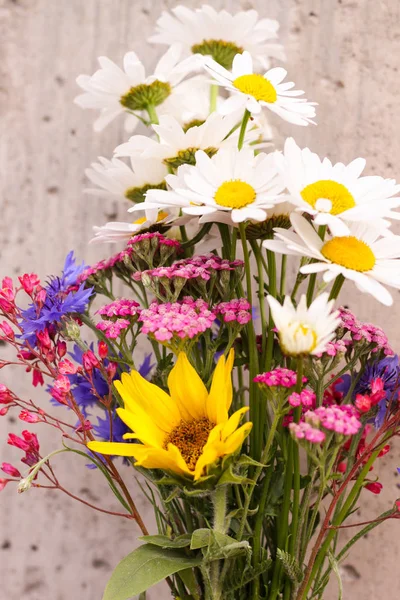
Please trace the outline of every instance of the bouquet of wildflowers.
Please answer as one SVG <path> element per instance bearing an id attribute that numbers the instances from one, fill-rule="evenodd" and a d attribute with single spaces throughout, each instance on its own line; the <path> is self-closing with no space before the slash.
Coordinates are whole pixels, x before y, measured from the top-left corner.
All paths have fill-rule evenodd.
<path id="1" fill-rule="evenodd" d="M 399 219 L 399 187 L 394 180 L 361 175 L 366 162 L 359 157 L 347 165 L 334 163 L 287 139 L 281 152 L 273 146 L 267 115 L 302 127 L 314 122 L 315 108 L 287 77 L 286 69 L 269 64 L 285 58 L 277 39 L 278 23 L 249 10 L 234 15 L 205 6 L 193 11 L 181 6 L 161 15 L 152 42 L 170 46 L 150 76 L 134 51 L 125 55 L 122 68 L 103 56 L 98 71 L 77 80 L 84 93 L 75 99 L 80 106 L 99 111 L 96 131 L 124 113 L 131 137 L 116 148 L 113 159 L 100 158 L 85 172 L 96 188 L 87 191 L 130 201 L 130 220 L 94 226 L 94 242 L 122 243 L 117 253 L 92 266 L 79 265 L 70 252 L 61 275 L 42 283 L 36 274 L 23 274 L 16 282 L 5 276 L 0 293 L 1 337 L 16 354 L 1 361 L 1 367 L 24 367 L 35 386 L 44 386 L 41 402 L 22 398 L 2 383 L 0 387 L 1 416 L 16 409 L 25 425 L 21 435 L 10 434 L 7 442 L 22 454 L 22 469 L 3 461 L 0 488 L 16 483 L 19 492 L 42 488 L 60 490 L 95 509 L 132 522 L 125 525 L 141 531 L 140 545 L 114 569 L 102 600 L 144 599 L 150 587 L 165 579 L 172 597 L 196 600 L 283 600 L 322 599 L 332 573 L 340 579 L 339 565 L 354 543 L 384 520 L 400 518 L 400 501 L 394 498 L 392 508 L 370 522 L 346 524 L 363 495 L 380 492 L 379 459 L 390 450 L 389 440 L 400 433 L 400 365 L 382 329 L 363 322 L 336 301 L 345 282 L 389 307 L 393 301 L 387 287 L 400 288 L 400 238 L 391 232 L 391 219 Z M 99 469 L 121 506 L 118 513 L 93 505 L 63 487 L 56 472 L 63 453 L 75 453 L 77 467 Z M 131 496 L 136 486 L 154 509 L 156 528 L 149 531 Z M 40 427 L 54 428 L 54 450 L 44 457 L 40 450 Z M 354 527 L 355 534 L 343 547 L 339 534 L 342 527 Z M 132 133 L 142 123 L 144 133 Z"/>

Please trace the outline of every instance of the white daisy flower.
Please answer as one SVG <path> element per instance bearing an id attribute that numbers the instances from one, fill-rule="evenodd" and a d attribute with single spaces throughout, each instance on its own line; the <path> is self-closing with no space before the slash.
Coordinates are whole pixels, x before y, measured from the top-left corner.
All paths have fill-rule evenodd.
<path id="1" fill-rule="evenodd" d="M 227 137 L 230 132 L 237 124 L 236 117 L 231 115 L 224 117 L 216 113 L 212 113 L 203 124 L 193 126 L 186 130 L 171 116 L 164 116 L 160 118 L 160 124 L 152 126 L 158 137 L 158 141 L 144 136 L 137 135 L 131 137 L 127 143 L 122 144 L 115 149 L 115 156 L 129 156 L 133 158 L 139 156 L 144 159 L 160 161 L 169 168 L 175 169 L 184 164 L 195 164 L 195 154 L 200 148 L 209 156 L 213 156 L 220 148 L 237 146 L 238 134 L 237 130 L 233 135 Z M 257 137 L 257 132 L 249 131 L 245 142 L 249 142 Z"/>
<path id="2" fill-rule="evenodd" d="M 99 157 L 97 162 L 92 163 L 90 168 L 86 169 L 85 173 L 89 180 L 102 189 L 94 188 L 86 189 L 85 192 L 92 195 L 109 197 L 110 196 L 116 199 L 127 199 L 133 202 L 143 202 L 145 193 L 151 188 L 166 189 L 165 177 L 169 172 L 167 166 L 159 161 L 148 160 L 136 157 L 135 160 L 131 160 L 131 166 L 129 166 L 117 158 L 109 160 L 103 157 Z"/>
<path id="3" fill-rule="evenodd" d="M 233 15 L 225 10 L 217 11 L 210 5 L 203 5 L 202 7 L 192 10 L 183 6 L 179 6 L 172 9 L 172 15 L 164 10 L 157 22 L 156 34 L 149 38 L 151 42 L 170 45 L 177 42 L 181 43 L 187 55 L 191 52 L 203 55 L 210 56 L 224 67 L 231 68 L 233 58 L 237 54 L 246 50 L 250 52 L 261 67 L 268 68 L 270 57 L 285 60 L 284 48 L 274 40 L 278 38 L 279 23 L 275 20 L 265 18 L 260 20 L 257 11 L 253 10 L 241 11 Z"/>
<path id="4" fill-rule="evenodd" d="M 301 90 L 292 90 L 295 84 L 291 82 L 282 83 L 288 72 L 281 67 L 272 68 L 263 75 L 253 72 L 253 64 L 251 54 L 245 51 L 241 54 L 237 54 L 233 61 L 232 72 L 228 71 L 212 59 L 206 59 L 204 65 L 207 71 L 217 80 L 219 85 L 223 86 L 233 94 L 224 104 L 222 109 L 225 114 L 241 109 L 247 109 L 250 113 L 258 115 L 264 106 L 285 120 L 293 124 L 305 126 L 309 124 L 315 116 L 315 103 L 296 97 L 305 93 Z"/>
<path id="5" fill-rule="evenodd" d="M 273 155 L 261 153 L 256 156 L 251 148 L 246 147 L 241 150 L 235 148 L 221 149 L 211 159 L 202 149 L 195 153 L 196 166 L 184 165 L 178 169 L 177 175 L 168 175 L 166 179 L 168 184 L 172 189 L 168 191 L 158 190 L 151 190 L 146 195 L 145 207 L 155 206 L 160 207 L 176 206 L 181 208 L 183 213 L 195 216 L 216 214 L 220 211 L 229 212 L 233 223 L 239 223 L 246 220 L 263 221 L 266 217 L 266 210 L 279 201 L 279 195 L 283 188 L 282 181 L 278 175 Z"/>
<path id="6" fill-rule="evenodd" d="M 296 356 L 310 354 L 314 355 L 324 352 L 328 343 L 334 338 L 336 330 L 341 323 L 338 311 L 332 311 L 334 300 L 328 301 L 328 294 L 324 293 L 319 296 L 307 307 L 306 295 L 302 295 L 299 305 L 295 308 L 289 296 L 286 296 L 282 306 L 272 295 L 266 296 L 278 334 L 280 347 L 285 355 Z"/>
<path id="7" fill-rule="evenodd" d="M 156 208 L 144 211 L 142 209 L 143 215 L 132 223 L 124 222 L 109 222 L 102 226 L 94 226 L 93 229 L 95 235 L 90 241 L 90 243 L 114 243 L 122 241 L 126 242 L 132 237 L 144 229 L 147 229 L 155 224 L 168 223 L 174 219 L 170 212 L 164 211 L 158 211 Z"/>
<path id="8" fill-rule="evenodd" d="M 79 75 L 76 81 L 85 92 L 75 98 L 74 102 L 83 108 L 100 109 L 100 117 L 95 121 L 94 126 L 95 131 L 100 131 L 120 114 L 126 111 L 135 112 L 141 117 L 146 114 L 150 107 L 156 107 L 162 104 L 171 93 L 172 89 L 180 83 L 189 72 L 196 68 L 199 64 L 195 56 L 190 57 L 180 62 L 182 50 L 181 45 L 173 45 L 161 58 L 155 67 L 154 74 L 146 77 L 144 66 L 134 51 L 124 55 L 123 70 L 107 57 L 99 57 L 98 60 L 101 68 L 92 75 Z"/>
<path id="9" fill-rule="evenodd" d="M 392 297 L 382 283 L 400 289 L 400 236 L 381 237 L 376 228 L 371 228 L 367 223 L 350 224 L 350 236 L 329 236 L 323 241 L 309 222 L 302 216 L 292 212 L 290 219 L 295 232 L 279 229 L 275 230 L 275 240 L 267 240 L 262 243 L 264 247 L 274 252 L 311 258 L 315 261 L 300 268 L 300 272 L 306 274 L 324 272 L 323 278 L 326 283 L 330 282 L 339 275 L 354 282 L 360 291 L 369 293 L 382 303 L 388 306 L 392 305 L 393 301 Z"/>
<path id="10" fill-rule="evenodd" d="M 301 210 L 314 216 L 314 222 L 319 225 L 328 225 L 334 235 L 349 235 L 349 229 L 345 222 L 375 221 L 375 225 L 384 227 L 390 224 L 381 220 L 385 217 L 400 218 L 400 213 L 393 213 L 391 209 L 400 206 L 400 198 L 391 197 L 399 192 L 400 188 L 393 179 L 387 179 L 377 176 L 360 176 L 367 162 L 362 158 L 357 158 L 347 165 L 340 163 L 332 164 L 328 158 L 321 159 L 307 148 L 300 149 L 292 137 L 285 141 L 284 154 L 276 153 L 277 166 L 281 172 L 287 188 L 291 195 L 290 201 Z"/>

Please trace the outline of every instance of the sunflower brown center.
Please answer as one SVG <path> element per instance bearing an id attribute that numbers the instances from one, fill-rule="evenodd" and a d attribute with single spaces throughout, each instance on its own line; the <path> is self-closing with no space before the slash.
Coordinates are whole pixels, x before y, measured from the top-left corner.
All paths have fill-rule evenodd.
<path id="1" fill-rule="evenodd" d="M 189 469 L 194 471 L 197 461 L 202 453 L 204 447 L 208 439 L 209 434 L 215 425 L 204 416 L 203 418 L 190 421 L 186 421 L 182 420 L 169 434 L 165 440 L 164 447 L 166 449 L 170 443 L 175 445 L 180 451 Z"/>

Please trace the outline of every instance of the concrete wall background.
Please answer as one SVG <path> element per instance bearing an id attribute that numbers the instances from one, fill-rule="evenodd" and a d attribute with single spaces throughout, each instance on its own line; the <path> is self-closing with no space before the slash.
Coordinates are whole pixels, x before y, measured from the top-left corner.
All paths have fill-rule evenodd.
<path id="1" fill-rule="evenodd" d="M 100 135 L 93 132 L 91 111 L 84 112 L 71 103 L 78 90 L 74 82 L 77 73 L 93 73 L 97 56 L 103 54 L 118 62 L 129 48 L 145 56 L 147 65 L 152 66 L 161 50 L 144 44 L 161 9 L 174 6 L 175 1 L 115 0 L 0 0 L 0 167 L 1 171 L 0 276 L 33 270 L 43 275 L 58 272 L 68 251 L 72 248 L 89 263 L 110 250 L 87 247 L 93 224 L 124 217 L 126 207 L 110 201 L 83 196 L 84 168 L 99 155 L 110 156 L 114 147 L 123 139 L 122 120 L 115 122 Z M 368 159 L 368 172 L 399 178 L 399 109 L 400 3 L 396 0 L 218 0 L 213 6 L 235 10 L 254 7 L 263 15 L 279 19 L 283 41 L 288 52 L 288 70 L 299 88 L 306 89 L 307 97 L 319 102 L 318 127 L 296 128 L 274 120 L 279 129 L 277 141 L 289 134 L 321 153 L 326 153 L 334 160 L 348 161 L 360 155 Z M 61 495 L 36 491 L 19 496 L 9 487 L 0 495 L 0 600 L 99 600 L 112 567 L 131 550 L 138 532 L 134 525 L 93 512 Z M 346 600 L 366 595 L 397 599 L 400 580 L 397 559 L 400 547 L 398 524 L 387 522 L 362 542 L 343 566 Z M 357 520 L 365 520 L 386 510 L 400 494 L 395 475 L 400 456 L 399 446 L 381 460 L 379 472 L 386 489 L 378 498 L 365 492 Z M 114 506 L 107 487 L 98 473 L 88 472 L 80 462 L 58 458 L 65 484 L 109 508 Z M 399 311 L 396 306 L 390 310 L 350 288 L 344 299 L 361 317 L 386 327 L 394 346 L 400 347 Z M 0 439 L 5 440 L 7 431 L 21 429 L 11 418 L 0 419 Z M 58 442 L 44 429 L 40 441 L 51 451 Z M 4 444 L 0 458 L 15 463 L 18 454 Z M 15 384 L 15 374 L 1 373 L 1 381 Z M 201 1 L 185 0 L 186 6 L 201 6 Z M 334 584 L 329 598 L 337 598 Z M 26 395 L 33 393 L 22 385 L 21 390 Z"/>

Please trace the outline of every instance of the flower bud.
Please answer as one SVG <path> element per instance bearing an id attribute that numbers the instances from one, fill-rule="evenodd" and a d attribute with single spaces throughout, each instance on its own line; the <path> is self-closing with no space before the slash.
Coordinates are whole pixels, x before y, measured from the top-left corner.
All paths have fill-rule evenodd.
<path id="1" fill-rule="evenodd" d="M 107 357 L 108 353 L 108 347 L 105 341 L 104 340 L 100 340 L 98 344 L 98 352 L 101 359 L 103 359 Z"/>
<path id="2" fill-rule="evenodd" d="M 65 341 L 61 340 L 60 339 L 57 343 L 57 353 L 59 358 L 63 358 L 65 355 L 67 351 L 67 345 Z"/>
<path id="3" fill-rule="evenodd" d="M 42 419 L 37 415 L 30 412 L 26 410 L 22 410 L 19 415 L 19 419 L 25 422 L 32 423 L 36 423 L 42 421 Z"/>
<path id="4" fill-rule="evenodd" d="M 3 472 L 12 477 L 20 478 L 21 474 L 18 469 L 16 469 L 12 464 L 3 462 L 0 467 Z"/>
<path id="5" fill-rule="evenodd" d="M 91 350 L 87 350 L 83 355 L 82 358 L 82 362 L 83 366 L 86 371 L 90 371 L 94 368 L 98 367 L 99 366 L 99 362 L 97 358 Z"/>
<path id="6" fill-rule="evenodd" d="M 383 486 L 381 483 L 377 482 L 370 482 L 365 485 L 365 489 L 367 489 L 373 493 L 376 494 L 380 494 L 383 488 Z"/>

